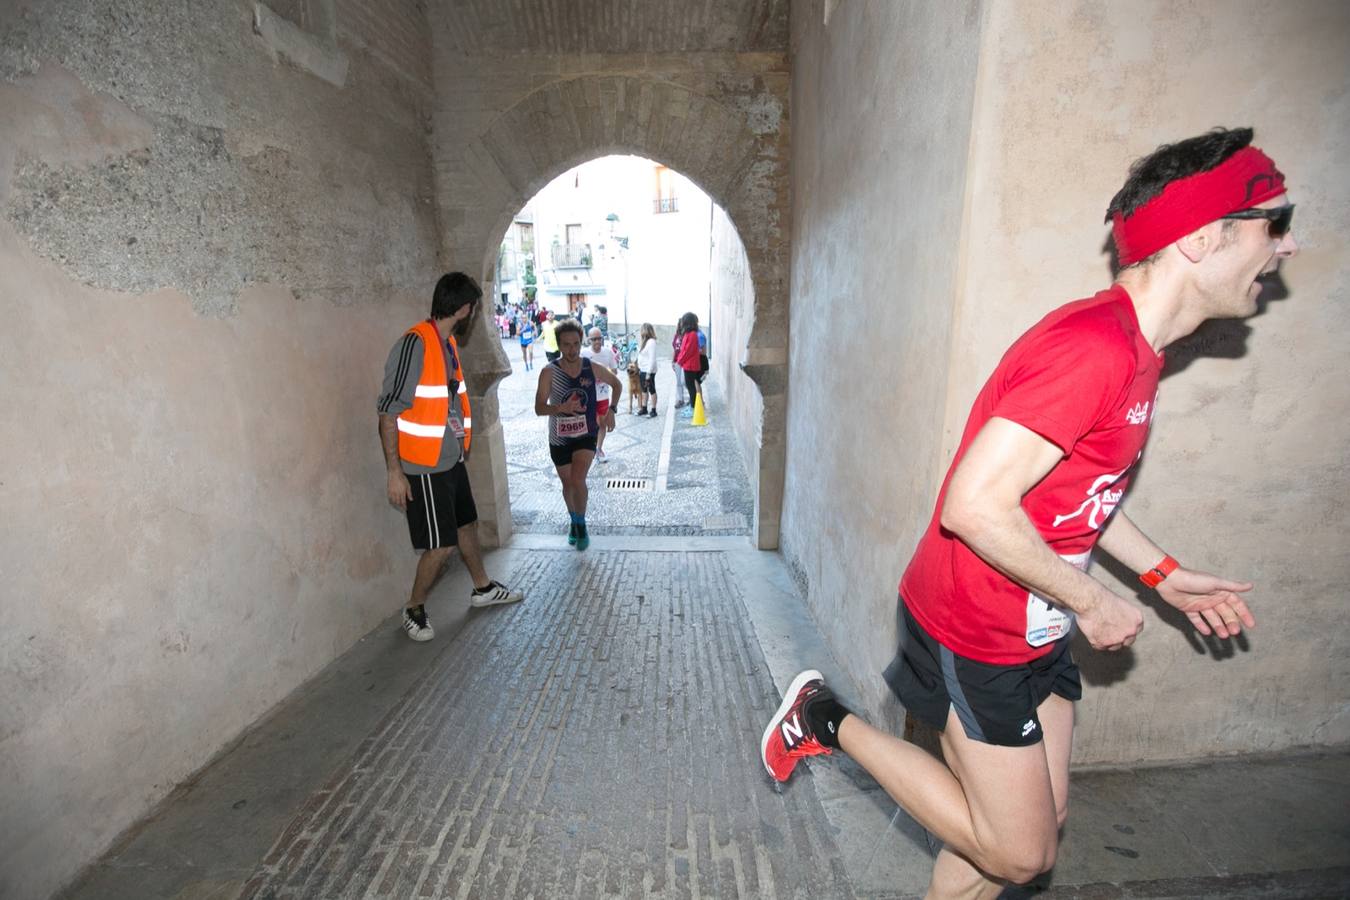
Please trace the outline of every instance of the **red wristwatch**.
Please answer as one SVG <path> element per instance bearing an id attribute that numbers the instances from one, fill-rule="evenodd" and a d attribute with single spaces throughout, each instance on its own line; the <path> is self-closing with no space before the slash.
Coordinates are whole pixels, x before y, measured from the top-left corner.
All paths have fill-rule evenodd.
<path id="1" fill-rule="evenodd" d="M 1155 588 L 1170 574 L 1179 567 L 1179 563 L 1170 556 L 1166 556 L 1159 563 L 1139 576 L 1139 580 L 1149 588 Z"/>

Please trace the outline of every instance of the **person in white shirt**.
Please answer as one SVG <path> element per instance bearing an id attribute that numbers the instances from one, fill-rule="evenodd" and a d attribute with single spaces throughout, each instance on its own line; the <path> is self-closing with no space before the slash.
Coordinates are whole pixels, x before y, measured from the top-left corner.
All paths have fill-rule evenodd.
<path id="1" fill-rule="evenodd" d="M 607 344 L 599 328 L 594 326 L 588 333 L 588 344 L 580 350 L 582 358 L 591 360 L 592 364 L 599 364 L 612 373 L 616 372 L 619 366 L 618 355 L 612 344 Z M 606 416 L 611 402 L 611 387 L 601 379 L 597 379 L 596 386 L 597 418 L 607 423 L 599 429 L 596 440 L 596 460 L 602 464 L 608 461 L 603 449 L 603 445 L 606 433 L 614 428 L 614 418 Z"/>
<path id="2" fill-rule="evenodd" d="M 639 351 L 637 361 L 640 375 L 641 389 L 639 416 L 646 415 L 657 417 L 656 371 L 657 361 L 657 345 L 654 327 L 649 323 L 645 323 L 641 326 L 640 337 L 641 348 Z"/>

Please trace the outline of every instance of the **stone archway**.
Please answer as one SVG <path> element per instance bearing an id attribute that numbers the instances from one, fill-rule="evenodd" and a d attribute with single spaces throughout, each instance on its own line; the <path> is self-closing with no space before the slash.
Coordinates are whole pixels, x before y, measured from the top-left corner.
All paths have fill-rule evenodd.
<path id="1" fill-rule="evenodd" d="M 753 527 L 757 547 L 770 550 L 777 546 L 785 464 L 787 333 L 788 198 L 786 105 L 787 91 L 786 61 L 775 55 L 782 72 L 709 72 L 707 68 L 675 64 L 659 73 L 645 70 L 565 75 L 520 85 L 518 91 L 484 78 L 483 95 L 500 98 L 498 109 L 462 106 L 475 92 L 454 93 L 436 114 L 436 164 L 445 261 L 451 267 L 471 268 L 490 282 L 497 245 L 512 216 L 555 176 L 580 163 L 604 155 L 627 153 L 658 160 L 695 181 L 725 210 L 739 232 L 750 266 L 755 297 L 753 329 L 740 355 L 741 368 L 758 386 L 764 406 L 754 441 L 755 458 L 746 460 L 756 499 Z M 504 444 L 494 387 L 511 370 L 497 343 L 486 339 L 474 341 L 465 349 L 466 378 L 475 410 L 475 453 L 469 464 L 487 543 L 501 542 L 511 531 Z M 489 335 L 486 319 L 478 324 L 478 335 Z"/>

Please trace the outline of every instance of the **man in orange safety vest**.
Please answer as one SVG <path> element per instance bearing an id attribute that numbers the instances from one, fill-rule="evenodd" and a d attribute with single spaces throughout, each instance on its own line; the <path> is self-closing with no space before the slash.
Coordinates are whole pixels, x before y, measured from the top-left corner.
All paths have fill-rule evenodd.
<path id="1" fill-rule="evenodd" d="M 457 545 L 474 585 L 468 602 L 476 607 L 523 601 L 524 595 L 488 577 L 476 536 L 476 510 L 465 465 L 472 438 L 471 408 L 463 376 L 458 338 L 466 338 L 483 291 L 473 278 L 459 271 L 444 275 L 435 286 L 430 317 L 411 327 L 395 344 L 388 356 L 378 408 L 379 432 L 387 469 L 389 503 L 405 512 L 414 549 L 422 552 L 401 626 L 414 641 L 428 641 L 435 635 L 425 609 L 425 599 Z"/>

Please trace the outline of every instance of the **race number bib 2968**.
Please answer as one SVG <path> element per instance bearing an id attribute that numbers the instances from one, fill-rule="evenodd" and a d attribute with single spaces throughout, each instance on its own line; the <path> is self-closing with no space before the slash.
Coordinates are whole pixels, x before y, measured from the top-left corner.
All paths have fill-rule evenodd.
<path id="1" fill-rule="evenodd" d="M 1074 620 L 1074 616 L 1072 612 L 1052 604 L 1035 593 L 1028 593 L 1025 637 L 1028 644 L 1033 647 L 1039 647 L 1053 642 L 1066 635 L 1071 631 Z M 1091 550 L 1079 554 L 1061 555 L 1064 560 L 1082 571 L 1086 571 L 1090 562 Z"/>

